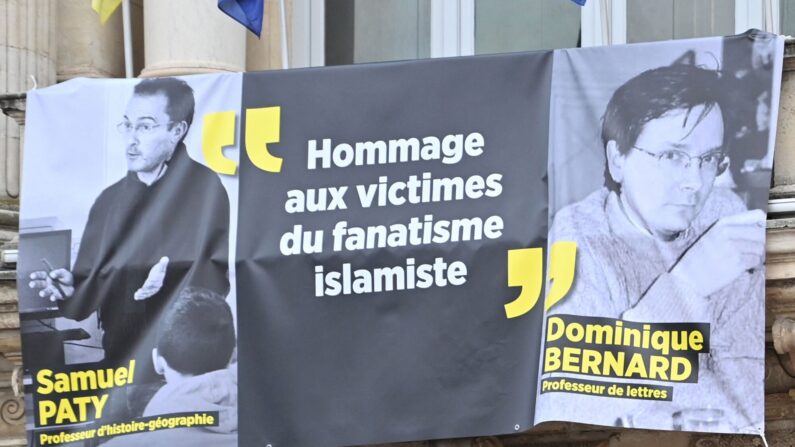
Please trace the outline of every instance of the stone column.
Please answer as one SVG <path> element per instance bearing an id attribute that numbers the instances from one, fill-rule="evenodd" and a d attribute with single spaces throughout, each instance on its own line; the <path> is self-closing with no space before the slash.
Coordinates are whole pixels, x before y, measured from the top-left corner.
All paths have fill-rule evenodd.
<path id="1" fill-rule="evenodd" d="M 778 190 L 790 195 L 795 193 L 795 141 L 795 57 L 786 57 L 784 61 L 776 142 L 773 183 L 775 187 L 774 192 Z"/>
<path id="2" fill-rule="evenodd" d="M 106 24 L 102 25 L 96 12 L 92 10 L 90 1 L 78 0 L 57 0 L 60 7 L 56 28 L 58 33 L 58 57 L 57 72 L 58 82 L 77 77 L 92 77 L 99 78 L 124 76 L 124 53 L 121 9 L 115 11 Z"/>
<path id="3" fill-rule="evenodd" d="M 34 83 L 41 87 L 55 83 L 56 37 L 54 27 L 56 20 L 56 10 L 61 3 L 48 0 L 0 0 L 0 94 L 21 93 L 33 87 Z M 0 199 L 17 198 L 19 194 L 20 156 L 21 138 L 24 132 L 22 127 L 13 120 L 4 116 L 0 116 Z"/>
<path id="4" fill-rule="evenodd" d="M 279 0 L 264 0 L 264 18 L 262 34 L 259 39 L 253 33 L 247 32 L 246 55 L 246 71 L 258 71 L 282 68 L 281 43 L 281 25 Z M 285 7 L 286 11 L 288 54 L 290 44 L 292 40 L 292 28 L 293 0 L 285 0 Z"/>
<path id="5" fill-rule="evenodd" d="M 246 54 L 246 28 L 217 9 L 217 0 L 144 0 L 145 66 L 141 77 L 168 76 L 225 71 L 241 71 L 245 70 Z"/>
<path id="6" fill-rule="evenodd" d="M 20 113 L 24 108 L 24 92 L 36 85 L 42 87 L 53 84 L 56 78 L 56 35 L 54 31 L 58 2 L 49 0 L 0 0 L 0 93 L 3 99 L 0 103 L 4 112 L 15 116 L 19 121 L 0 114 L 0 207 L 8 202 L 15 203 L 19 193 L 20 160 L 21 140 L 24 133 L 24 116 Z M 0 350 L 2 354 L 0 361 L 0 444 L 11 446 L 24 446 L 26 442 L 24 427 L 24 400 L 14 392 L 21 390 L 16 381 L 20 376 L 20 351 L 18 317 L 15 313 L 16 294 L 14 282 L 15 275 L 4 272 L 0 276 Z"/>

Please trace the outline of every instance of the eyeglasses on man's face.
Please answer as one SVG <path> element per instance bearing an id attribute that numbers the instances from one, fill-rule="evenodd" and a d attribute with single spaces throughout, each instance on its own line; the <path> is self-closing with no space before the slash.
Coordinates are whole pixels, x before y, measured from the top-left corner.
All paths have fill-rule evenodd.
<path id="1" fill-rule="evenodd" d="M 722 151 L 718 150 L 709 152 L 699 156 L 691 156 L 685 152 L 677 150 L 666 150 L 659 152 L 654 152 L 633 145 L 630 149 L 634 149 L 655 159 L 660 168 L 669 172 L 673 172 L 685 170 L 690 167 L 691 163 L 695 162 L 700 171 L 717 176 L 723 173 L 728 166 L 726 154 Z"/>
<path id="2" fill-rule="evenodd" d="M 123 135 L 128 135 L 134 132 L 141 135 L 151 134 L 155 129 L 159 127 L 164 126 L 171 124 L 171 122 L 158 124 L 154 122 L 142 122 L 134 124 L 128 121 L 124 121 L 117 124 L 117 131 Z"/>

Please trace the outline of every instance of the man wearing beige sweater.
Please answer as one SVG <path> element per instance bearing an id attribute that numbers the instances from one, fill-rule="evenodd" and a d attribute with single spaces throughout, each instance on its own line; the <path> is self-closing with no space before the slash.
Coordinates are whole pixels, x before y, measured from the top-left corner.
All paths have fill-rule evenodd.
<path id="1" fill-rule="evenodd" d="M 701 354 L 698 383 L 651 382 L 660 385 L 674 386 L 673 402 L 654 402 L 578 395 L 577 402 L 595 409 L 609 404 L 612 409 L 601 423 L 677 429 L 676 414 L 707 407 L 714 419 L 710 431 L 755 431 L 761 422 L 753 418 L 763 413 L 761 363 L 764 351 L 763 317 L 765 212 L 749 209 L 731 189 L 716 185 L 716 180 L 727 168 L 729 161 L 724 114 L 720 73 L 690 65 L 672 65 L 649 70 L 627 81 L 613 93 L 603 117 L 602 136 L 606 159 L 605 186 L 581 200 L 561 209 L 555 216 L 548 241 L 573 241 L 577 242 L 576 275 L 570 293 L 550 310 L 550 314 L 565 314 L 643 322 L 710 323 L 710 354 Z M 555 393 L 544 408 L 555 407 L 551 400 L 572 398 Z"/>

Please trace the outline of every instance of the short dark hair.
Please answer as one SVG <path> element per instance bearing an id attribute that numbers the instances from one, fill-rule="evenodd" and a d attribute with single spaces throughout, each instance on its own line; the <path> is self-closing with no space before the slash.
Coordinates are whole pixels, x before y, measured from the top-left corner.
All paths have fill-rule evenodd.
<path id="1" fill-rule="evenodd" d="M 170 367 L 182 374 L 198 375 L 225 368 L 230 361 L 235 345 L 235 333 L 232 314 L 229 306 L 221 295 L 205 288 L 187 288 L 182 290 L 177 299 L 166 312 L 159 326 L 156 346 L 159 354 L 165 359 Z"/>
<path id="2" fill-rule="evenodd" d="M 195 102 L 193 89 L 184 81 L 180 79 L 167 77 L 165 78 L 152 78 L 144 79 L 135 86 L 133 94 L 141 96 L 152 96 L 160 94 L 164 95 L 168 101 L 166 111 L 172 121 L 176 123 L 185 121 L 189 128 L 192 123 L 195 107 Z"/>
<path id="3" fill-rule="evenodd" d="M 686 64 L 674 64 L 645 71 L 626 82 L 615 91 L 608 104 L 602 119 L 602 131 L 601 135 L 603 146 L 606 150 L 608 142 L 612 140 L 616 142 L 620 153 L 625 154 L 633 147 L 646 124 L 670 111 L 680 109 L 690 110 L 699 105 L 705 105 L 704 109 L 696 119 L 700 121 L 717 105 L 721 103 L 720 75 L 717 71 Z M 605 184 L 611 191 L 618 191 L 621 187 L 611 177 L 606 159 L 605 170 Z"/>

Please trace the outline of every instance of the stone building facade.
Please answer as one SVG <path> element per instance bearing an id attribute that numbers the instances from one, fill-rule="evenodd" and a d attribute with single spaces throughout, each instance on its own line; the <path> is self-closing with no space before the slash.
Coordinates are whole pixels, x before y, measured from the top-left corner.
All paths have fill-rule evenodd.
<path id="1" fill-rule="evenodd" d="M 124 60 L 121 12 L 114 14 L 106 25 L 101 25 L 88 0 L 0 0 L 0 107 L 5 114 L 0 116 L 0 249 L 13 250 L 18 226 L 19 176 L 24 126 L 25 90 L 44 86 L 76 77 L 124 77 Z M 282 65 L 281 26 L 278 0 L 265 0 L 265 22 L 261 40 L 216 10 L 216 0 L 131 0 L 135 76 L 145 77 L 228 71 L 279 69 Z M 781 214 L 768 217 L 767 300 L 766 412 L 767 440 L 771 446 L 795 446 L 795 380 L 786 373 L 774 350 L 771 328 L 776 318 L 795 317 L 795 215 Z M 415 442 L 403 445 L 448 447 L 485 446 L 699 446 L 762 446 L 762 438 L 751 436 L 720 436 L 611 429 L 573 424 L 545 424 L 531 431 L 515 435 L 469 439 Z M 0 269 L 0 446 L 26 446 L 19 368 L 21 355 L 14 266 L 6 263 Z M 772 199 L 780 200 L 795 199 L 795 44 L 786 49 L 794 54 L 785 58 Z M 324 57 L 317 55 L 317 23 L 325 18 L 314 6 L 323 0 L 285 0 L 289 54 L 294 65 L 322 65 Z M 426 57 L 432 55 L 450 55 L 449 49 L 478 45 L 469 41 L 465 31 L 453 25 L 458 34 L 437 36 L 420 32 L 405 39 L 404 48 L 395 49 L 396 57 Z M 415 15 L 420 28 L 423 20 L 421 10 L 457 14 L 475 0 L 463 0 L 454 4 L 445 0 L 405 0 L 389 2 L 379 1 L 385 15 Z M 326 57 L 354 63 L 372 57 L 366 48 L 341 55 L 329 50 Z M 424 43 L 428 49 L 405 53 L 403 49 Z M 356 3 L 363 14 L 372 4 Z M 581 38 L 587 40 L 589 31 L 583 23 Z M 345 5 L 324 15 L 344 13 Z M 356 29 L 365 35 L 373 30 Z"/>

